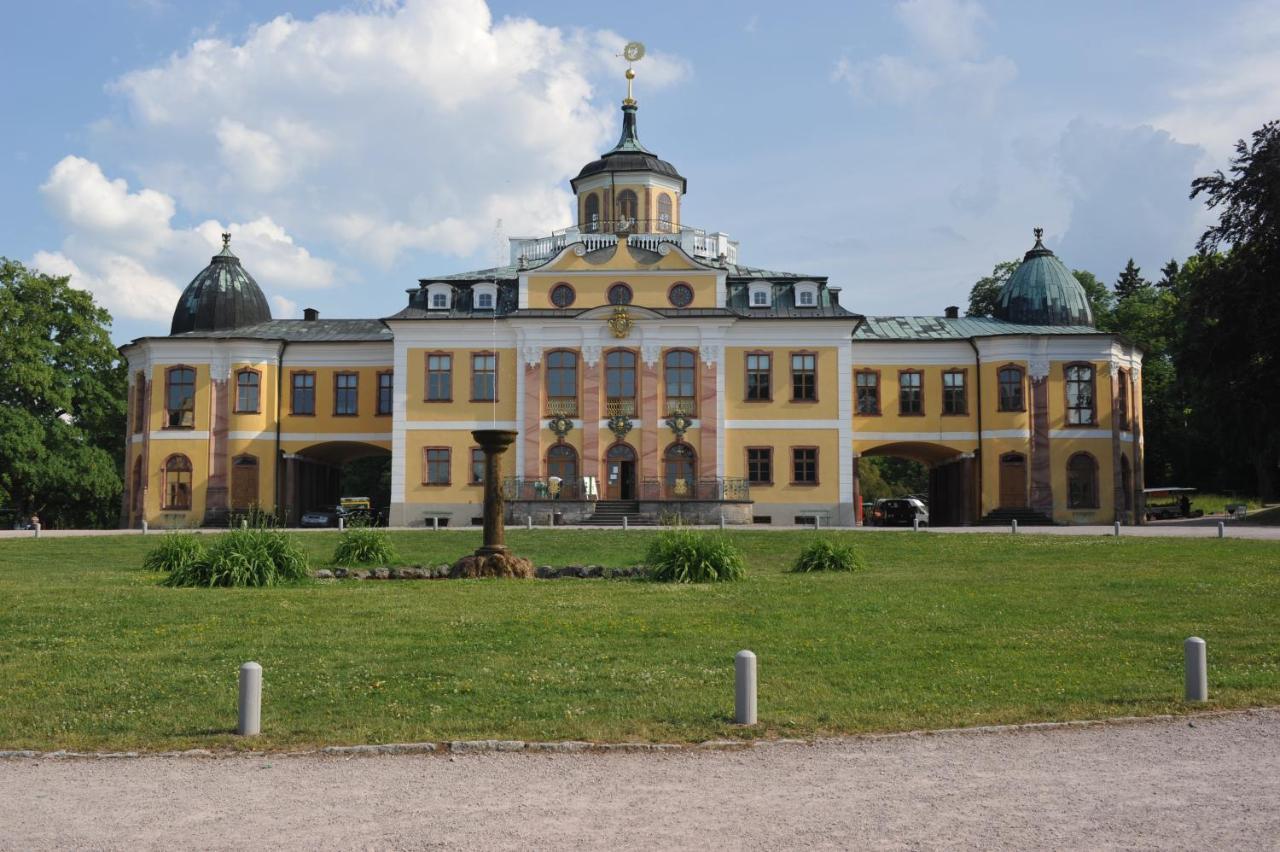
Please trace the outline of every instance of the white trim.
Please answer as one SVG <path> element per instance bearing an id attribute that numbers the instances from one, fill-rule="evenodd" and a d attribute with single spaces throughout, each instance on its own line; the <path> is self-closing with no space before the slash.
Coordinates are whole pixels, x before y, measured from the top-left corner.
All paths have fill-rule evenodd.
<path id="1" fill-rule="evenodd" d="M 407 345 L 396 335 L 393 372 L 393 418 L 392 427 L 391 504 L 404 506 L 406 491 L 406 445 L 405 436 L 407 397 Z"/>
<path id="2" fill-rule="evenodd" d="M 1110 440 L 1113 432 L 1109 429 L 1095 428 L 1065 428 L 1065 429 L 1050 430 L 1050 439 L 1105 439 Z"/>
<path id="3" fill-rule="evenodd" d="M 210 432 L 206 430 L 193 430 L 168 429 L 164 430 L 155 430 L 149 433 L 150 440 L 208 440 Z"/>
<path id="4" fill-rule="evenodd" d="M 403 424 L 403 431 L 435 431 L 458 430 L 498 429 L 518 431 L 519 427 L 517 420 L 503 420 L 499 421 L 489 420 L 461 420 L 459 421 L 409 421 Z"/>
<path id="5" fill-rule="evenodd" d="M 801 429 L 812 430 L 816 429 L 829 430 L 838 430 L 842 428 L 842 421 L 836 420 L 759 419 L 755 420 L 728 420 L 724 422 L 725 429 Z"/>
<path id="6" fill-rule="evenodd" d="M 841 346 L 837 351 L 837 367 L 836 376 L 838 400 L 839 445 L 837 454 L 839 466 L 837 480 L 838 484 L 839 502 L 843 504 L 851 504 L 853 499 L 852 454 L 854 433 L 852 415 L 853 408 L 852 391 L 852 352 L 850 346 Z M 816 299 L 817 287 L 815 283 L 814 290 Z"/>
<path id="7" fill-rule="evenodd" d="M 854 430 L 853 440 L 858 441 L 974 441 L 978 439 L 977 431 L 925 432 L 865 432 Z M 982 439 L 998 439 L 1005 438 L 1029 440 L 1031 434 L 1025 429 L 1009 429 L 1005 430 L 982 430 Z"/>
<path id="8" fill-rule="evenodd" d="M 310 367 L 323 366 L 338 368 L 365 366 L 390 367 L 394 357 L 394 346 L 392 341 L 371 343 L 319 343 L 291 342 L 285 352 L 283 366 L 285 370 L 302 366 Z"/>
<path id="9" fill-rule="evenodd" d="M 338 442 L 388 442 L 392 440 L 393 433 L 389 430 L 384 432 L 366 433 L 348 433 L 336 432 L 314 433 L 304 433 L 282 432 L 280 436 L 281 441 L 307 441 L 331 443 Z M 228 440 L 275 440 L 275 431 L 232 431 L 228 433 Z"/>
<path id="10" fill-rule="evenodd" d="M 706 344 L 710 348 L 714 347 L 716 394 L 716 413 L 717 423 L 726 424 L 725 415 L 726 385 L 724 348 L 721 343 Z M 726 474 L 725 443 L 726 443 L 725 428 L 718 428 L 716 435 L 716 469 L 718 478 L 723 478 Z M 704 344 L 700 344 L 700 352 L 701 348 Z"/>

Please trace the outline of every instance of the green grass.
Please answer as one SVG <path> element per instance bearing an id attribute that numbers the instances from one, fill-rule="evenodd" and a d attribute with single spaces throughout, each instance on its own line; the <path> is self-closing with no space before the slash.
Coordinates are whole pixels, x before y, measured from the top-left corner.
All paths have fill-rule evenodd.
<path id="1" fill-rule="evenodd" d="M 1191 495 L 1193 509 L 1201 510 L 1206 514 L 1225 514 L 1227 504 L 1245 504 L 1249 513 L 1257 511 L 1263 508 L 1263 504 L 1255 497 L 1235 496 L 1213 493 L 1198 493 Z"/>
<path id="2" fill-rule="evenodd" d="M 319 744 L 486 738 L 691 741 L 720 736 L 802 736 L 1183 711 L 1181 641 L 1193 633 L 1209 640 L 1211 707 L 1280 704 L 1280 545 L 1260 541 L 827 532 L 854 541 L 870 567 L 855 573 L 793 574 L 788 569 L 811 533 L 744 531 L 728 534 L 747 557 L 744 581 L 702 585 L 592 580 L 516 581 L 354 581 L 243 589 L 161 588 L 162 575 L 140 567 L 154 536 L 0 541 L 0 748 L 72 749 L 281 748 Z M 513 530 L 508 543 L 538 564 L 633 565 L 649 541 L 647 532 Z M 478 531 L 391 533 L 404 564 L 448 562 L 480 543 Z M 264 666 L 263 736 L 249 743 L 234 737 L 237 667 L 251 658 Z M 746 732 L 731 725 L 733 655 L 744 647 L 759 655 L 759 727 Z M 337 534 L 299 535 L 315 567 L 329 564 Z"/>

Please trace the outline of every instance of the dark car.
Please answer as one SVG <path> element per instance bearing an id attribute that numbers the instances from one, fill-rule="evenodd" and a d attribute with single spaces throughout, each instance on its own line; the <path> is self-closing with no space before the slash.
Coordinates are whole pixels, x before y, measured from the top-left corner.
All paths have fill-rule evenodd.
<path id="1" fill-rule="evenodd" d="M 869 520 L 871 525 L 880 526 L 913 526 L 918 519 L 920 526 L 928 526 L 929 520 L 928 510 L 922 501 L 913 497 L 878 499 L 873 506 Z"/>

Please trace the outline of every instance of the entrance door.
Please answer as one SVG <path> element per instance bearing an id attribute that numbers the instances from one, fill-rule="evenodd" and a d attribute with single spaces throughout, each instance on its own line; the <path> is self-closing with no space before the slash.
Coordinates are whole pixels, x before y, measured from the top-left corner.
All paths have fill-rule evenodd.
<path id="1" fill-rule="evenodd" d="M 259 501 L 258 480 L 258 458 L 246 455 L 235 458 L 233 462 L 232 473 L 232 488 L 231 501 L 233 510 L 243 510 L 251 508 L 257 505 Z"/>
<path id="2" fill-rule="evenodd" d="M 1020 453 L 1007 453 L 1000 457 L 999 487 L 1000 491 L 999 508 L 1025 508 L 1027 504 L 1027 481 L 1026 458 Z"/>
<path id="3" fill-rule="evenodd" d="M 610 447 L 606 455 L 606 498 L 617 500 L 635 500 L 636 460 L 635 452 L 628 444 L 618 443 Z"/>

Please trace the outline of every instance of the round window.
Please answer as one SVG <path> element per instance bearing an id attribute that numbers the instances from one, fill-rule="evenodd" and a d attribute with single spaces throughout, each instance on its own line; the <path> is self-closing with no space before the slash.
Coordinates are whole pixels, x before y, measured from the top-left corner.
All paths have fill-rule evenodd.
<path id="1" fill-rule="evenodd" d="M 677 308 L 682 308 L 686 307 L 692 303 L 694 296 L 692 288 L 687 284 L 682 282 L 674 284 L 670 289 L 668 296 L 670 303 Z"/>
<path id="2" fill-rule="evenodd" d="M 551 290 L 550 297 L 552 304 L 559 308 L 566 308 L 572 305 L 575 300 L 576 296 L 574 289 L 568 283 L 558 283 Z"/>
<path id="3" fill-rule="evenodd" d="M 608 300 L 610 304 L 619 305 L 626 305 L 631 303 L 632 299 L 632 290 L 627 284 L 619 282 L 612 285 L 608 290 Z"/>

